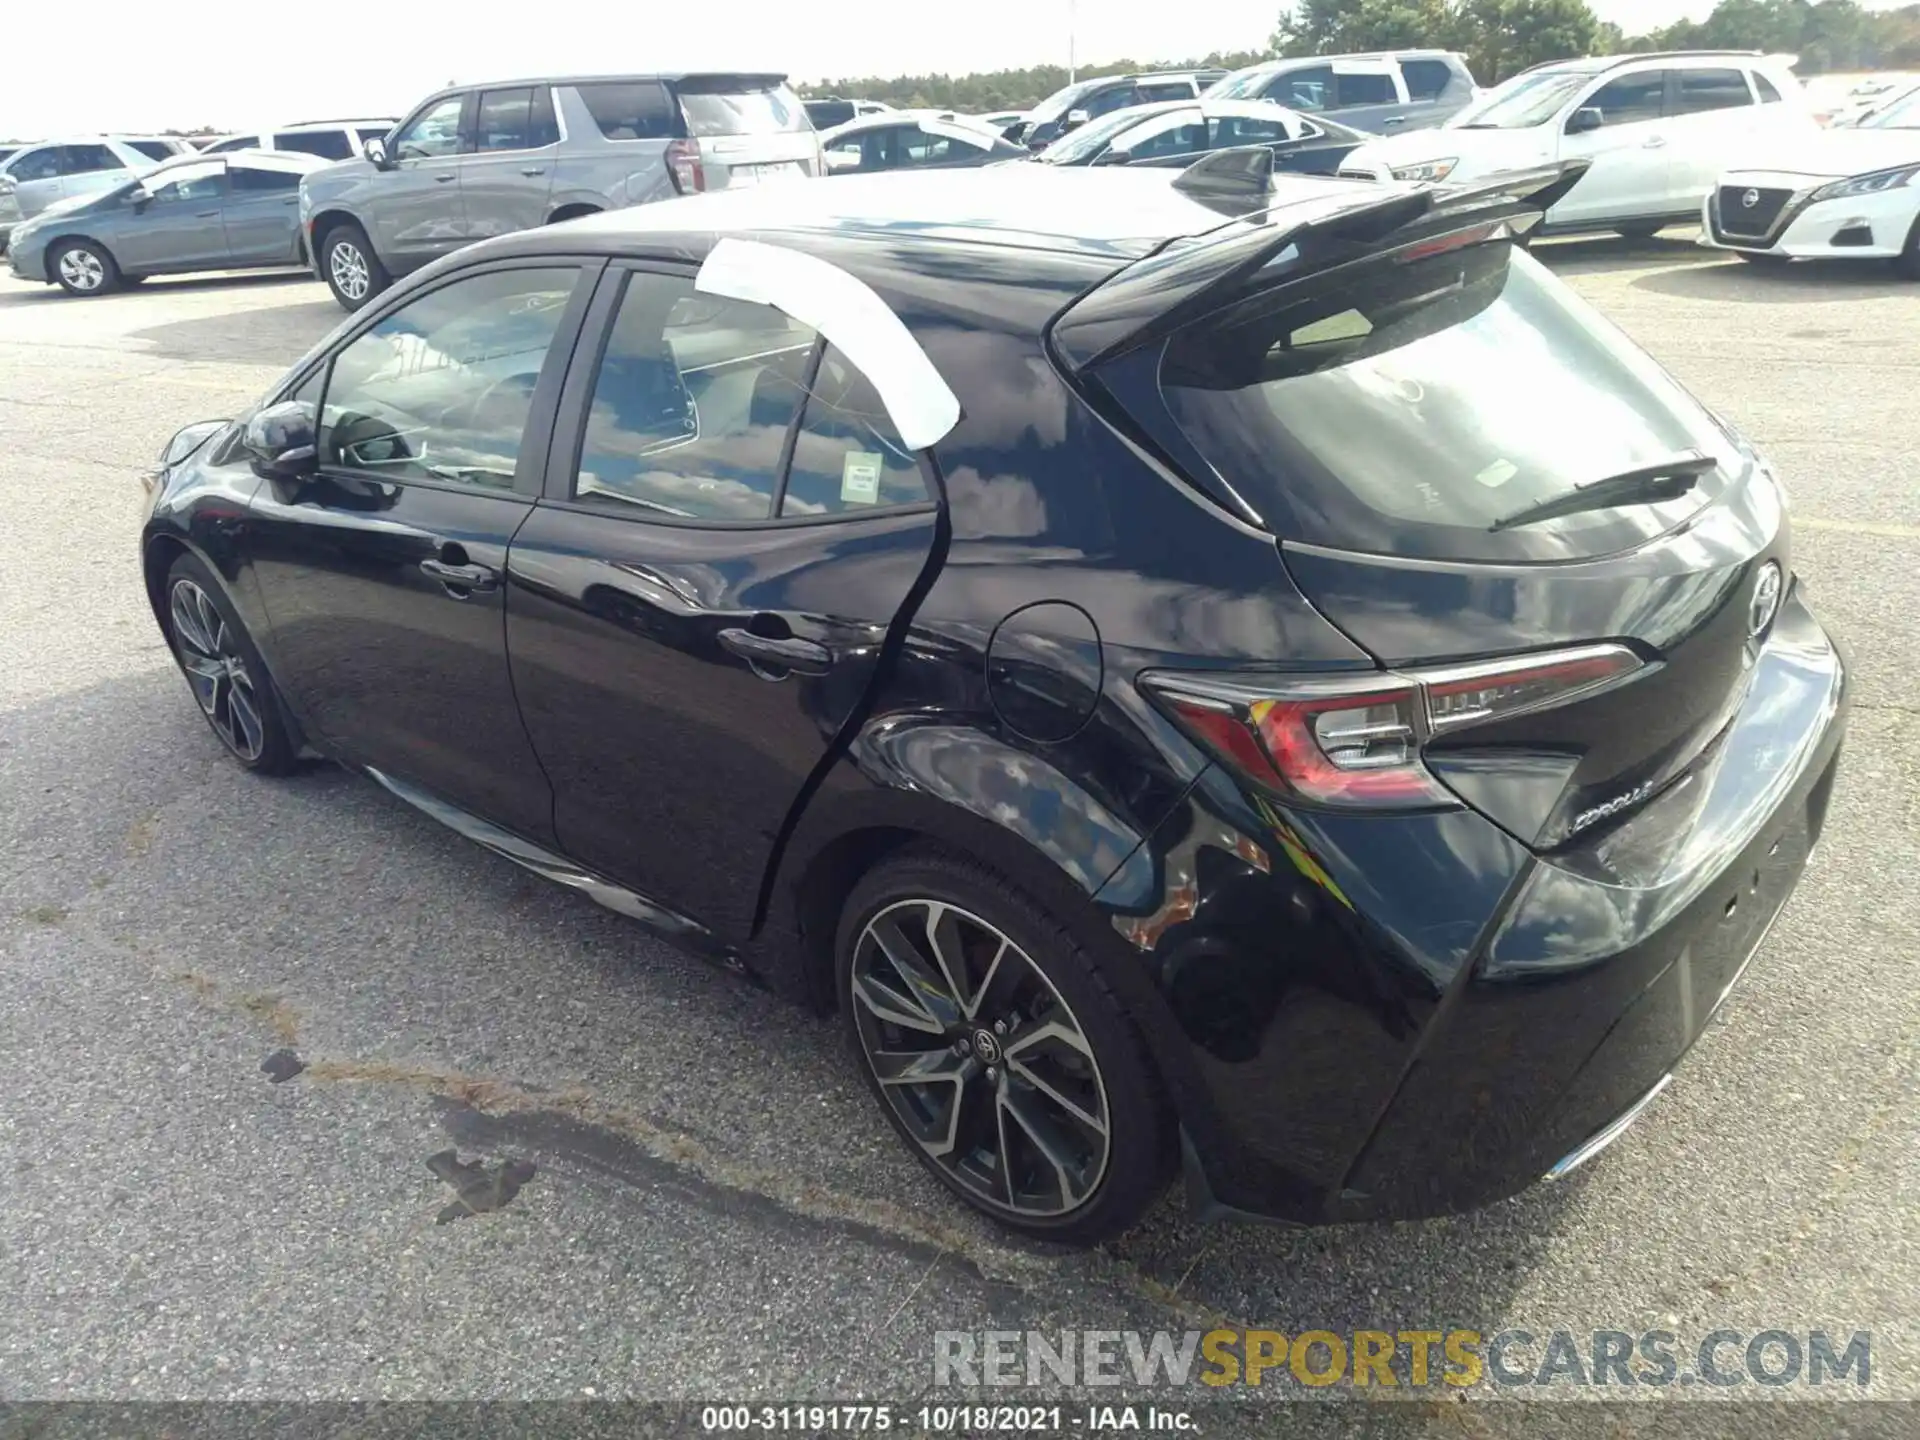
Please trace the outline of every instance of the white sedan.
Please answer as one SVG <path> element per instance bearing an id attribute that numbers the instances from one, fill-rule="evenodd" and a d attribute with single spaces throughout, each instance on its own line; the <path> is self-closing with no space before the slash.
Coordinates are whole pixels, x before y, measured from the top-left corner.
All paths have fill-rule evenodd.
<path id="1" fill-rule="evenodd" d="M 1920 280 L 1920 89 L 1871 116 L 1861 127 L 1824 130 L 1723 172 L 1703 207 L 1701 243 L 1757 261 L 1839 257 L 1895 259 L 1906 274 Z"/>

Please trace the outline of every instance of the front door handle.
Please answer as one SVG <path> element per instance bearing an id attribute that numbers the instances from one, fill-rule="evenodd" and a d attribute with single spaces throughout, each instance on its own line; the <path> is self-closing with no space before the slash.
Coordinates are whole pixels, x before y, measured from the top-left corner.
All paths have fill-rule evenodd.
<path id="1" fill-rule="evenodd" d="M 1668 143 L 1665 137 L 1656 135 L 1643 142 L 1643 148 L 1652 149 L 1662 148 Z"/>
<path id="2" fill-rule="evenodd" d="M 742 628 L 728 628 L 719 632 L 718 639 L 724 648 L 743 659 L 764 679 L 779 680 L 789 673 L 817 676 L 826 674 L 832 667 L 834 656 L 826 647 L 804 639 L 767 637 Z"/>
<path id="3" fill-rule="evenodd" d="M 218 210 L 205 212 L 196 212 L 194 218 L 216 218 L 222 213 Z"/>
<path id="4" fill-rule="evenodd" d="M 531 177 L 535 177 L 545 174 L 545 168 L 537 166 L 522 167 L 520 173 L 524 176 Z"/>
<path id="5" fill-rule="evenodd" d="M 450 183 L 457 178 L 455 174 L 451 173 L 438 173 L 434 177 L 436 183 Z"/>
<path id="6" fill-rule="evenodd" d="M 499 581 L 498 573 L 490 567 L 473 563 L 452 563 L 435 558 L 420 561 L 420 570 L 440 583 L 454 599 L 466 599 L 471 594 L 489 592 L 497 589 Z"/>

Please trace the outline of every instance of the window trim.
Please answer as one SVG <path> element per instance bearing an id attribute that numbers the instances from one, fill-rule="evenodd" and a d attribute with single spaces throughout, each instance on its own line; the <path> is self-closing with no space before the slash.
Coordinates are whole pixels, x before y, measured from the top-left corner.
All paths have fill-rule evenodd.
<path id="1" fill-rule="evenodd" d="M 275 400 L 291 398 L 315 375 L 322 377 L 315 437 L 331 388 L 333 366 L 341 353 L 397 311 L 450 285 L 486 274 L 515 270 L 576 269 L 580 274 L 552 339 L 534 393 L 511 488 L 492 489 L 462 482 L 361 471 L 319 463 L 319 471 L 385 483 L 445 491 L 454 494 L 529 501 L 539 498 L 543 470 L 554 435 L 562 385 L 571 364 L 590 300 L 597 294 L 605 257 L 559 253 L 549 255 L 508 257 L 465 266 L 437 277 L 430 285 L 395 287 L 380 298 L 384 303 L 369 306 L 356 314 L 352 327 L 280 389 Z"/>
<path id="2" fill-rule="evenodd" d="M 799 404 L 783 439 L 768 516 L 752 520 L 723 520 L 710 517 L 676 517 L 607 499 L 574 496 L 573 487 L 584 446 L 587 413 L 631 274 L 661 275 L 694 281 L 698 266 L 651 256 L 617 258 L 607 263 L 594 288 L 594 294 L 572 349 L 549 438 L 542 492 L 535 498 L 538 505 L 628 523 L 706 532 L 738 532 L 838 524 L 939 512 L 944 488 L 922 452 L 914 452 L 932 499 L 912 504 L 802 516 L 779 515 L 806 406 Z M 829 338 L 818 331 L 806 374 L 816 375 Z"/>

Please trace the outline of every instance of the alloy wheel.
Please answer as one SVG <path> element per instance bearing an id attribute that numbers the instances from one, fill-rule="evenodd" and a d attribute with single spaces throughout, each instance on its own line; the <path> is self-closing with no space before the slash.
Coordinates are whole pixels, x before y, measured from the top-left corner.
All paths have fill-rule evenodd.
<path id="1" fill-rule="evenodd" d="M 926 1156 L 964 1192 L 991 1208 L 1038 1219 L 1066 1215 L 1088 1202 L 1105 1174 L 1110 1149 L 1108 1096 L 1089 1041 L 1065 999 L 1031 958 L 998 928 L 955 906 L 928 898 L 895 902 L 871 918 L 855 943 L 850 995 L 862 1052 L 887 1104 Z"/>
<path id="2" fill-rule="evenodd" d="M 102 288 L 106 278 L 105 268 L 99 256 L 89 249 L 76 246 L 65 251 L 59 258 L 58 265 L 60 276 L 72 289 L 82 292 L 92 292 Z"/>
<path id="3" fill-rule="evenodd" d="M 246 762 L 258 761 L 266 744 L 259 697 L 233 632 L 210 597 L 192 580 L 178 579 L 172 586 L 170 601 L 172 628 L 181 662 L 196 699 L 215 730 L 232 751 Z"/>
<path id="4" fill-rule="evenodd" d="M 366 298 L 370 284 L 370 270 L 367 260 L 358 247 L 349 241 L 339 240 L 332 245 L 329 252 L 329 271 L 336 288 L 347 299 L 356 301 Z"/>

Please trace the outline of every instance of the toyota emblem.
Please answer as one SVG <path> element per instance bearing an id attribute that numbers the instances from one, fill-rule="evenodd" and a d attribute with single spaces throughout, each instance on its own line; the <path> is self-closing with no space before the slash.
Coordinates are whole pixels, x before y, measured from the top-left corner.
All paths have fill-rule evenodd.
<path id="1" fill-rule="evenodd" d="M 1776 615 L 1782 593 L 1782 572 L 1777 562 L 1769 561 L 1760 571 L 1750 600 L 1748 618 L 1750 637 L 1757 638 L 1764 633 Z"/>
<path id="2" fill-rule="evenodd" d="M 1742 194 L 1742 205 L 1746 208 L 1754 208 L 1759 203 L 1760 197 L 1758 190 L 1750 188 Z"/>

